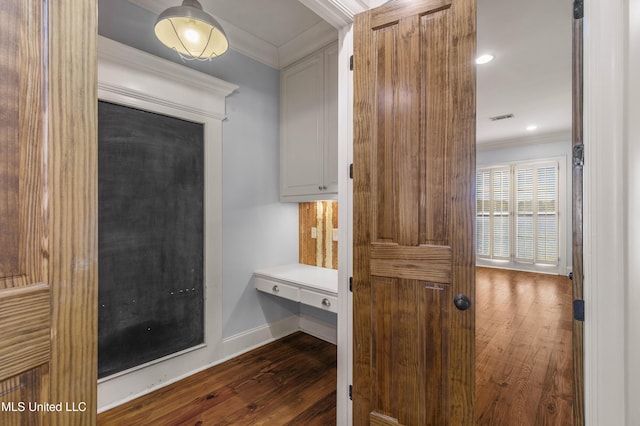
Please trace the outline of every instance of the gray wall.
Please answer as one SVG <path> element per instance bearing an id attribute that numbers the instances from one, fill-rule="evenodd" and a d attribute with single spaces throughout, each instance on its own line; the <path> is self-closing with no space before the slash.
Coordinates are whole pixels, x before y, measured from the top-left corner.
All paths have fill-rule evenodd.
<path id="1" fill-rule="evenodd" d="M 223 123 L 223 303 L 224 338 L 300 312 L 298 304 L 257 292 L 253 287 L 252 274 L 255 269 L 286 263 L 296 263 L 298 258 L 298 204 L 279 204 L 279 71 L 271 68 L 230 49 L 224 56 L 209 62 L 188 61 L 185 65 L 238 85 L 239 89 L 227 98 L 227 118 Z M 99 0 L 99 34 L 103 36 L 177 63 L 183 63 L 178 56 L 160 43 L 153 34 L 155 15 L 124 0 Z"/>

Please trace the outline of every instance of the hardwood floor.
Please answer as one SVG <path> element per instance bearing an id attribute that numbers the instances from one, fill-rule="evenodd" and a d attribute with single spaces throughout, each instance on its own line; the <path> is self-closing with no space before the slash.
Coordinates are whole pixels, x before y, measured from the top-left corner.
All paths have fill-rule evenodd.
<path id="1" fill-rule="evenodd" d="M 572 298 L 571 281 L 562 276 L 545 275 L 486 268 L 477 268 L 476 361 L 476 412 L 478 425 L 514 426 L 519 425 L 573 425 L 572 402 Z"/>
<path id="2" fill-rule="evenodd" d="M 204 425 L 336 425 L 336 346 L 299 332 L 262 347 L 118 407 L 98 415 L 98 425 Z"/>
<path id="3" fill-rule="evenodd" d="M 571 282 L 565 277 L 483 268 L 477 268 L 476 366 L 476 412 L 478 425 L 513 426 L 573 425 L 572 413 Z M 296 333 L 97 416 L 99 425 L 286 425 L 336 425 L 336 347 L 306 334 Z"/>

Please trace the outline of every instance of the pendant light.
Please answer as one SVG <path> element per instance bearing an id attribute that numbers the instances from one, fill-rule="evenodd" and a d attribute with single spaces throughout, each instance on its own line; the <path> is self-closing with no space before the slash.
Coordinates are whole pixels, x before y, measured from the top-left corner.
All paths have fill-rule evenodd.
<path id="1" fill-rule="evenodd" d="M 226 36 L 220 24 L 209 14 L 203 10 L 201 4 L 196 0 L 184 0 L 181 6 L 170 7 L 160 14 L 156 22 L 154 30 L 156 36 L 164 45 L 176 51 L 183 60 L 210 60 L 223 54 L 228 50 L 229 44 Z"/>

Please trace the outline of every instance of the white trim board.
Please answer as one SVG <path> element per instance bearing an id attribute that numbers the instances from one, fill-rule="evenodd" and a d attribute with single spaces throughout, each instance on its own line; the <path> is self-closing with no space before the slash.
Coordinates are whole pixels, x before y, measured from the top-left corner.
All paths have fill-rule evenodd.
<path id="1" fill-rule="evenodd" d="M 352 73 L 349 69 L 350 58 L 353 53 L 353 41 L 352 24 L 340 30 L 339 54 L 338 101 L 338 184 L 339 224 L 347 224 L 338 228 L 338 326 L 337 343 L 338 365 L 337 390 L 337 425 L 350 425 L 352 421 L 352 402 L 348 396 L 348 387 L 352 382 L 352 373 L 353 357 L 352 342 L 353 330 L 352 311 L 353 297 L 348 287 L 349 278 L 352 274 L 353 228 L 353 183 L 348 174 L 349 166 L 353 161 L 353 82 Z"/>
<path id="2" fill-rule="evenodd" d="M 624 243 L 626 236 L 624 208 L 627 194 L 634 190 L 624 185 L 625 164 L 624 151 L 626 141 L 624 132 L 626 55 L 627 0 L 594 0 L 585 2 L 584 61 L 584 142 L 585 151 L 584 172 L 584 289 L 585 311 L 584 335 L 585 341 L 585 425 L 637 425 L 637 419 L 626 418 L 626 384 L 628 373 L 625 364 L 626 345 L 625 340 L 626 294 L 629 284 L 625 276 L 625 250 Z M 637 400 L 630 403 L 637 405 Z"/>
<path id="3" fill-rule="evenodd" d="M 171 116 L 203 124 L 205 157 L 204 236 L 205 334 L 204 344 L 102 379 L 98 382 L 98 406 L 100 410 L 161 385 L 168 383 L 214 361 L 222 358 L 222 194 L 222 121 L 225 116 L 225 97 L 238 87 L 236 86 L 102 37 L 98 37 L 98 98 L 105 101 Z"/>

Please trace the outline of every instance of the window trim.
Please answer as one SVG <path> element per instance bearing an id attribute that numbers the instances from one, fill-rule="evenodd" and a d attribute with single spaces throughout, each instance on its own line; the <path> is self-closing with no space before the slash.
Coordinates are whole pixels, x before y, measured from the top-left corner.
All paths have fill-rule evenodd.
<path id="1" fill-rule="evenodd" d="M 476 266 L 483 266 L 526 271 L 564 275 L 566 271 L 567 259 L 566 260 L 567 238 L 566 210 L 571 207 L 567 205 L 566 171 L 567 167 L 566 156 L 556 156 L 554 157 L 504 162 L 478 165 L 476 171 L 476 177 L 479 172 L 508 167 L 510 171 L 510 211 L 509 215 L 511 219 L 509 223 L 510 257 L 506 259 L 478 256 L 476 247 Z M 531 262 L 517 260 L 515 256 L 515 229 L 516 211 L 515 170 L 519 167 L 541 166 L 547 164 L 553 164 L 558 166 L 557 184 L 557 210 L 558 224 L 557 228 L 558 238 L 557 244 L 558 256 L 557 264 L 536 263 L 535 259 Z M 490 242 L 493 237 L 493 224 L 491 220 L 490 231 Z M 474 219 L 474 226 L 476 223 L 477 213 Z M 477 245 L 477 239 L 473 242 Z M 476 232 L 473 237 L 476 238 Z"/>

